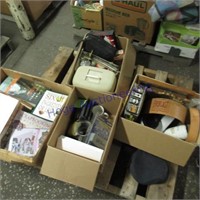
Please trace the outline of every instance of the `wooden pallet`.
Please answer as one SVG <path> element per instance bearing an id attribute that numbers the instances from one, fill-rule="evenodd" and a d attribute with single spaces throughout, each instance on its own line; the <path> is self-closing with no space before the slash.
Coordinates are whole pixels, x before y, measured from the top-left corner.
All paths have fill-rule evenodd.
<path id="1" fill-rule="evenodd" d="M 60 48 L 59 46 L 59 51 L 58 53 L 52 62 L 42 75 L 43 78 L 59 83 L 61 83 L 63 79 L 66 75 L 69 70 L 70 67 L 72 63 L 74 58 L 73 49 L 68 47 L 62 46 Z"/>
<path id="2" fill-rule="evenodd" d="M 172 53 L 168 53 L 170 54 L 159 52 L 154 50 L 154 46 L 149 45 L 134 41 L 133 44 L 133 45 L 138 52 L 142 52 L 157 56 L 162 57 L 162 59 L 167 61 L 174 62 L 183 63 L 187 66 L 190 66 L 193 62 L 194 59 L 182 57 L 180 56 L 176 56 Z"/>
<path id="3" fill-rule="evenodd" d="M 119 157 L 120 151 L 123 144 L 117 143 L 113 143 L 106 163 L 104 167 L 104 170 L 100 173 L 99 173 L 96 184 L 96 188 L 106 191 L 119 196 L 123 198 L 134 200 L 145 199 L 173 199 L 173 195 L 175 188 L 176 179 L 178 168 L 178 166 L 174 164 L 170 164 L 170 171 L 168 179 L 165 183 L 161 184 L 156 184 L 145 187 L 139 184 L 133 177 L 130 173 L 128 167 L 125 171 L 125 174 L 123 178 L 121 186 L 117 186 L 112 183 L 111 184 L 114 174 L 116 174 L 115 170 L 116 164 L 122 157 L 123 156 L 127 156 L 122 154 L 121 153 L 121 157 Z M 122 173 L 123 169 L 118 168 L 118 172 Z"/>
<path id="4" fill-rule="evenodd" d="M 178 75 L 169 74 L 168 72 L 159 70 L 155 70 L 147 68 L 141 65 L 138 65 L 136 70 L 135 75 L 138 74 L 145 75 L 152 78 L 169 83 L 175 85 L 180 86 L 184 88 L 191 89 L 191 90 L 193 89 L 193 85 L 194 81 L 192 78 L 184 76 Z"/>
<path id="5" fill-rule="evenodd" d="M 136 200 L 155 199 L 173 199 L 178 169 L 178 166 L 174 164 L 170 164 L 170 171 L 168 179 L 165 183 L 161 184 L 156 184 L 145 187 L 140 185 L 132 176 L 129 171 L 128 164 L 119 171 L 116 170 L 119 165 L 116 164 L 124 157 L 121 153 L 124 145 L 134 151 L 134 147 L 131 147 L 122 143 L 118 141 L 114 141 L 111 147 L 106 163 L 102 167 L 97 178 L 95 187 L 102 190 L 119 196 L 126 199 Z M 173 75 L 163 71 L 157 70 L 148 69 L 143 66 L 139 65 L 137 68 L 135 75 L 138 74 L 142 74 L 162 81 L 192 89 L 193 85 L 193 79 Z M 72 50 L 62 47 L 61 47 L 58 54 L 52 63 L 47 70 L 43 75 L 43 77 L 48 79 L 54 81 L 62 74 L 63 69 L 72 53 Z M 121 185 L 115 183 L 116 174 L 123 174 L 122 180 L 121 181 Z M 68 57 L 66 53 L 66 52 L 68 52 Z"/>

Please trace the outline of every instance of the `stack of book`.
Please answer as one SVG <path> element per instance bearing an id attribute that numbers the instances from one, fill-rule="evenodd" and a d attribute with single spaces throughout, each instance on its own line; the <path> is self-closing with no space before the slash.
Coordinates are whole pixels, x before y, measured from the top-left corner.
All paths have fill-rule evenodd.
<path id="1" fill-rule="evenodd" d="M 53 123 L 61 111 L 68 96 L 57 92 L 52 91 L 48 88 L 40 84 L 33 81 L 27 80 L 23 78 L 15 78 L 8 76 L 0 85 L 0 148 L 3 148 L 20 155 L 31 157 L 35 156 L 48 137 Z"/>

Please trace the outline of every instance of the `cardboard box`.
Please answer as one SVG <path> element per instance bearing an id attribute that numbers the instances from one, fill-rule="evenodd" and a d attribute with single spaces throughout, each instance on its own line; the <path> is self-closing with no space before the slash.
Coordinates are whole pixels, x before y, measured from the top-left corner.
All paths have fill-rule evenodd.
<path id="1" fill-rule="evenodd" d="M 124 37 L 118 37 L 119 41 L 121 46 L 124 51 L 124 55 L 123 60 L 121 65 L 121 69 L 119 74 L 116 86 L 114 93 L 119 94 L 119 96 L 123 96 L 124 93 L 129 89 L 133 79 L 133 75 L 135 68 L 136 55 L 136 51 L 128 38 Z M 80 55 L 83 44 L 83 42 L 81 42 L 74 60 L 68 72 L 64 78 L 61 84 L 72 85 L 72 81 L 75 71 L 75 70 L 78 66 L 79 55 Z"/>
<path id="2" fill-rule="evenodd" d="M 21 77 L 31 81 L 35 81 L 39 83 L 40 84 L 52 89 L 53 91 L 58 92 L 64 94 L 70 95 L 72 92 L 72 88 L 70 87 L 64 86 L 57 83 L 52 82 L 42 78 L 30 75 L 20 72 L 4 68 L 1 67 L 0 70 L 0 83 L 8 76 L 17 77 L 17 78 Z M 5 150 L 7 149 L 1 149 L 0 147 L 0 159 L 9 162 L 14 162 L 23 163 L 27 165 L 36 166 L 40 166 L 43 159 L 46 148 L 46 145 L 48 138 L 47 138 L 44 143 L 44 144 L 39 150 L 37 154 L 33 157 L 22 156 L 12 152 Z M 51 134 L 59 117 L 60 116 L 58 116 L 53 123 L 51 128 L 49 132 Z"/>
<path id="3" fill-rule="evenodd" d="M 96 92 L 83 89 L 79 88 L 75 88 L 75 89 L 72 93 L 66 106 L 66 112 L 61 114 L 61 116 L 49 140 L 47 149 L 43 164 L 41 170 L 41 174 L 66 182 L 70 183 L 88 190 L 93 190 L 96 182 L 97 175 L 102 165 L 104 165 L 107 158 L 114 135 L 117 122 L 122 103 L 122 99 L 118 97 Z M 100 161 L 95 161 L 85 157 L 62 150 L 56 148 L 56 145 L 58 137 L 65 134 L 69 126 L 71 115 L 72 113 L 71 108 L 73 108 L 75 101 L 81 97 L 87 99 L 94 100 L 104 107 L 105 111 L 109 113 L 112 118 L 112 127 L 104 150 L 103 151 L 103 155 Z"/>
<path id="4" fill-rule="evenodd" d="M 104 19 L 104 30 L 108 30 L 112 29 L 115 30 L 116 34 L 127 37 L 132 40 L 134 40 L 149 44 L 151 42 L 154 32 L 154 23 L 151 22 L 151 18 L 149 14 L 148 15 L 148 11 L 153 4 L 155 2 L 151 1 L 144 1 L 132 0 L 126 1 L 112 0 L 110 1 L 104 1 L 103 15 Z"/>
<path id="5" fill-rule="evenodd" d="M 155 47 L 154 49 L 161 52 L 166 53 L 171 53 L 172 55 L 185 57 L 188 58 L 194 58 L 200 46 L 199 37 L 199 33 L 200 29 L 198 24 L 197 26 L 191 25 L 186 25 L 170 22 L 162 22 L 160 26 L 160 28 Z"/>
<path id="6" fill-rule="evenodd" d="M 103 8 L 102 8 L 99 10 L 95 10 L 87 9 L 83 7 L 73 5 L 75 4 L 75 0 L 71 0 L 70 2 L 71 10 L 73 15 L 75 27 L 78 28 L 85 28 L 95 30 L 103 30 L 103 18 L 102 20 L 103 14 Z"/>
<path id="7" fill-rule="evenodd" d="M 23 1 L 23 4 L 28 16 L 29 16 L 31 20 L 36 21 L 42 14 L 45 10 L 51 3 L 53 1 L 49 0 L 44 0 L 46 1 Z M 11 14 L 7 5 L 5 1 L 6 0 L 2 0 L 1 3 L 1 13 L 7 15 L 11 15 Z"/>
<path id="8" fill-rule="evenodd" d="M 145 126 L 133 121 L 128 120 L 123 117 L 120 117 L 116 130 L 115 139 L 147 152 L 164 159 L 173 163 L 181 166 L 185 166 L 191 155 L 194 150 L 200 142 L 200 137 L 198 138 L 197 143 L 192 143 L 179 139 L 167 135 L 159 131 L 149 127 Z M 199 98 L 199 94 L 193 91 L 163 82 L 141 75 L 137 75 L 133 83 L 146 83 L 152 86 L 155 86 L 162 89 L 167 89 L 176 92 L 180 94 L 185 95 L 189 98 Z"/>

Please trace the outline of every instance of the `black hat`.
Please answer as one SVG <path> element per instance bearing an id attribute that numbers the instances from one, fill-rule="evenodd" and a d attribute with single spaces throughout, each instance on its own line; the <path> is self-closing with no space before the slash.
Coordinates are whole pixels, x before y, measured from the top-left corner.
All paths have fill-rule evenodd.
<path id="1" fill-rule="evenodd" d="M 138 150 L 134 153 L 133 154 L 131 160 L 130 168 L 130 172 L 137 182 L 143 185 L 157 184 L 165 182 L 167 180 L 169 172 L 169 163 L 166 161 L 141 150 Z"/>

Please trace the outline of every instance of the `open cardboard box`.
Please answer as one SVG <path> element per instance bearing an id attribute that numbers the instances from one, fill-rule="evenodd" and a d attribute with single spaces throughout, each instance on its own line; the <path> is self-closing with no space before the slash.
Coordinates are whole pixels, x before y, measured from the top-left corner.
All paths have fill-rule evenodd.
<path id="1" fill-rule="evenodd" d="M 172 137 L 152 128 L 145 126 L 133 121 L 126 119 L 121 115 L 121 116 L 117 125 L 117 130 L 115 135 L 115 139 L 147 152 L 176 164 L 181 166 L 185 166 L 190 157 L 194 150 L 200 142 L 200 135 L 197 141 L 197 143 L 193 143 L 187 142 L 183 140 Z M 178 93 L 187 96 L 188 99 L 195 98 L 199 98 L 199 94 L 193 91 L 180 87 L 163 82 L 141 75 L 137 75 L 135 78 L 131 88 L 133 87 L 134 83 L 147 83 L 148 85 L 152 85 L 158 87 L 162 89 L 167 89 Z M 128 96 L 126 100 L 128 100 Z"/>
<path id="2" fill-rule="evenodd" d="M 72 92 L 73 89 L 70 87 L 64 86 L 57 83 L 52 82 L 42 78 L 30 75 L 20 72 L 4 68 L 1 67 L 0 70 L 0 83 L 8 76 L 19 78 L 20 77 L 24 78 L 27 80 L 33 81 L 45 86 L 53 91 L 64 94 L 69 95 L 66 102 L 67 102 L 69 97 Z M 49 137 L 47 137 L 42 146 L 34 157 L 23 156 L 9 151 L 5 149 L 0 148 L 0 159 L 5 161 L 10 162 L 15 161 L 13 162 L 23 163 L 27 165 L 36 166 L 40 166 L 43 159 L 46 148 L 46 144 Z M 51 134 L 59 117 L 59 114 L 54 121 L 49 132 Z"/>
<path id="3" fill-rule="evenodd" d="M 103 6 L 101 9 L 97 10 L 88 9 L 84 7 L 78 6 L 75 5 L 75 1 L 77 3 L 75 0 L 71 0 L 70 3 L 71 10 L 73 15 L 75 27 L 78 28 L 86 28 L 94 30 L 103 30 Z"/>
<path id="4" fill-rule="evenodd" d="M 134 70 L 135 68 L 136 55 L 136 51 L 128 38 L 118 36 L 119 41 L 121 46 L 124 51 L 123 61 L 122 62 L 120 71 L 114 92 L 115 93 L 120 95 L 120 93 L 125 92 L 129 89 L 132 82 Z M 81 42 L 74 60 L 69 70 L 69 72 L 64 78 L 61 84 L 72 85 L 72 81 L 75 71 L 77 67 L 82 47 L 83 47 L 83 42 Z"/>
<path id="5" fill-rule="evenodd" d="M 110 95 L 87 90 L 79 88 L 75 88 L 70 97 L 65 109 L 66 112 L 62 112 L 60 117 L 52 133 L 47 145 L 47 149 L 40 173 L 47 176 L 66 182 L 70 183 L 75 185 L 92 191 L 94 188 L 97 176 L 101 166 L 103 166 L 105 162 L 109 152 L 114 136 L 119 113 L 121 111 L 122 103 L 122 98 L 115 96 Z M 100 161 L 95 161 L 85 157 L 66 151 L 56 148 L 57 141 L 59 136 L 65 135 L 69 127 L 72 113 L 72 109 L 75 103 L 78 98 L 83 98 L 87 99 L 94 100 L 99 104 L 103 106 L 106 112 L 110 114 L 112 121 L 112 125 L 108 139 L 104 149 L 103 154 Z M 80 144 L 75 144 L 78 148 Z"/>

